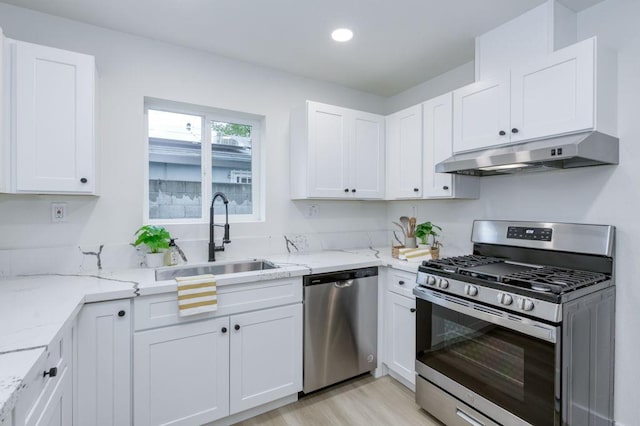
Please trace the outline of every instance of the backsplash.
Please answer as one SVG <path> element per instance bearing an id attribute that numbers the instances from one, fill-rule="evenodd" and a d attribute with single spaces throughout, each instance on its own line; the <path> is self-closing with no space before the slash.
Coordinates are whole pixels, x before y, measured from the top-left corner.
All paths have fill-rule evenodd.
<path id="1" fill-rule="evenodd" d="M 103 270 L 125 269 L 144 267 L 144 255 L 142 251 L 128 244 L 98 244 L 92 245 L 0 250 L 0 274 L 1 278 L 23 275 L 54 273 L 64 274 L 95 273 L 99 271 L 98 259 Z M 232 242 L 225 246 L 225 251 L 216 253 L 216 260 L 265 257 L 269 255 L 305 253 L 323 250 L 334 250 L 389 246 L 391 234 L 389 230 L 373 231 L 334 232 L 320 233 L 297 233 L 256 237 L 244 237 L 232 238 Z M 207 263 L 208 249 L 208 240 L 179 240 L 179 245 L 187 257 L 189 263 Z"/>

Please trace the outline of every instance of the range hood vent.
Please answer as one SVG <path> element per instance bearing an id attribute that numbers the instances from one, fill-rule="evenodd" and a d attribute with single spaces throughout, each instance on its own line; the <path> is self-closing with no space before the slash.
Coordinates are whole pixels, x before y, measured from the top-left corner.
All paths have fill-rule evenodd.
<path id="1" fill-rule="evenodd" d="M 476 150 L 457 154 L 436 165 L 436 172 L 476 176 L 488 176 L 502 174 L 510 174 L 528 171 L 541 171 L 581 167 L 619 164 L 619 139 L 599 132 L 587 132 L 582 133 L 520 143 L 506 146 Z"/>

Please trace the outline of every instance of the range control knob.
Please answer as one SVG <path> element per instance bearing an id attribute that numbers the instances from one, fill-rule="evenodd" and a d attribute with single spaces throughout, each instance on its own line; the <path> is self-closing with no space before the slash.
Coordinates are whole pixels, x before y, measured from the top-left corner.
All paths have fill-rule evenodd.
<path id="1" fill-rule="evenodd" d="M 428 276 L 426 282 L 429 285 L 435 285 L 436 283 L 436 278 L 432 276 Z"/>
<path id="2" fill-rule="evenodd" d="M 503 293 L 499 293 L 497 297 L 498 298 L 498 302 L 503 305 L 508 305 L 512 304 L 513 300 L 512 296 L 508 294 Z"/>
<path id="3" fill-rule="evenodd" d="M 440 279 L 439 281 L 439 285 L 438 285 L 441 289 L 445 289 L 449 286 L 449 282 L 445 279 Z"/>
<path id="4" fill-rule="evenodd" d="M 469 296 L 476 296 L 478 293 L 478 289 L 476 286 L 467 284 L 466 286 L 465 284 L 465 294 Z"/>
<path id="5" fill-rule="evenodd" d="M 532 300 L 523 298 L 518 298 L 517 303 L 518 308 L 524 311 L 532 311 L 534 308 L 534 304 Z"/>

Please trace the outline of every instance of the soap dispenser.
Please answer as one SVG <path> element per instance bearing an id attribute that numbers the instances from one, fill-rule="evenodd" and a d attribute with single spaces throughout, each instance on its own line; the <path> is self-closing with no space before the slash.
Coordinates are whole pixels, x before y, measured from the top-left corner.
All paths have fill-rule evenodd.
<path id="1" fill-rule="evenodd" d="M 176 244 L 174 239 L 170 239 L 169 247 L 165 254 L 164 262 L 166 266 L 174 266 L 179 263 L 180 255 Z"/>

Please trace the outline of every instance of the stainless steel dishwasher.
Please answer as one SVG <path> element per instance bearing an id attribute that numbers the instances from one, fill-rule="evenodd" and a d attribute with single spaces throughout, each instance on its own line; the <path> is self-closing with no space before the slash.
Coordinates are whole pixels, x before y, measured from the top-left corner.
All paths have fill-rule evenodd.
<path id="1" fill-rule="evenodd" d="M 305 276 L 304 278 L 304 367 L 303 392 L 308 393 L 375 369 L 377 365 L 377 322 L 378 300 L 378 273 L 377 267 Z"/>

